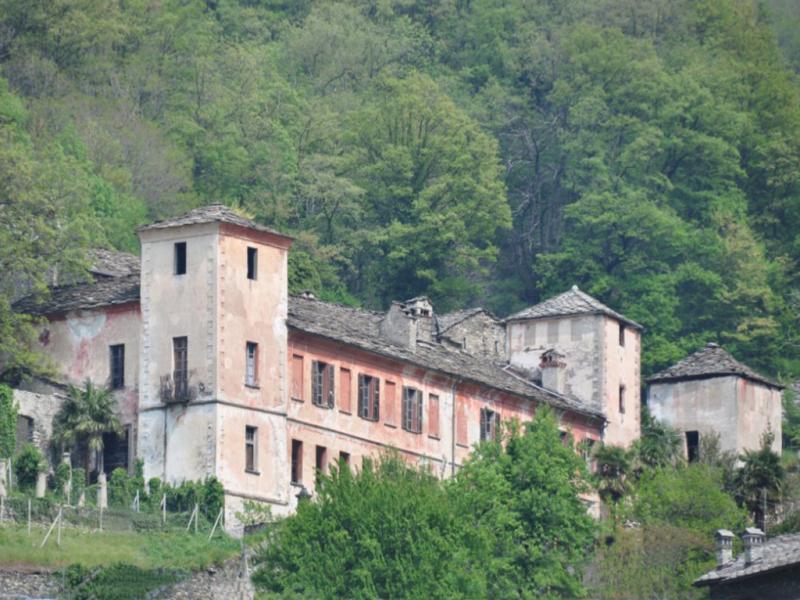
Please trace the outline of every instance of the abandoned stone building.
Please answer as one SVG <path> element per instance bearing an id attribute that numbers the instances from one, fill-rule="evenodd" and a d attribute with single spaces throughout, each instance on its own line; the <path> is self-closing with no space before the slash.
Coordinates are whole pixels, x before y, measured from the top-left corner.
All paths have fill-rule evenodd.
<path id="1" fill-rule="evenodd" d="M 697 459 L 702 437 L 710 435 L 719 435 L 720 449 L 739 455 L 744 451 L 759 449 L 764 432 L 771 431 L 774 435 L 772 450 L 781 453 L 782 412 L 781 393 L 783 386 L 759 374 L 736 360 L 718 344 L 710 343 L 705 347 L 648 379 L 647 407 L 655 418 L 679 431 L 684 437 L 686 457 L 691 461 Z"/>
<path id="2" fill-rule="evenodd" d="M 174 482 L 216 475 L 226 490 L 226 514 L 232 517 L 246 499 L 269 503 L 277 515 L 291 511 L 302 487 L 313 490 L 315 474 L 339 459 L 357 468 L 362 459 L 389 448 L 445 477 L 453 473 L 477 442 L 495 435 L 501 422 L 511 419 L 529 420 L 540 405 L 553 407 L 568 440 L 628 445 L 639 436 L 640 326 L 575 288 L 501 321 L 482 308 L 439 315 L 426 297 L 393 303 L 386 312 L 374 312 L 323 302 L 308 294 L 289 296 L 287 286 L 287 255 L 292 239 L 254 223 L 223 206 L 213 205 L 140 228 L 141 258 L 110 252 L 96 252 L 92 282 L 56 287 L 45 303 L 19 302 L 16 309 L 45 317 L 38 344 L 55 365 L 56 380 L 30 382 L 14 392 L 20 408 L 20 436 L 47 448 L 53 418 L 68 383 L 80 385 L 87 379 L 113 389 L 125 435 L 106 439 L 105 471 L 143 459 L 146 479 L 155 476 Z"/>

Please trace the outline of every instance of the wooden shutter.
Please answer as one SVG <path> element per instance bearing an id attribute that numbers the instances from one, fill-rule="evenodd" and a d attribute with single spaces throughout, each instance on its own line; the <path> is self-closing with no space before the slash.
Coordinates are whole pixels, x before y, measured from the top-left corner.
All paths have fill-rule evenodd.
<path id="1" fill-rule="evenodd" d="M 367 418 L 368 416 L 367 410 L 368 402 L 367 398 L 366 379 L 363 374 L 358 374 L 358 413 L 360 417 Z"/>
<path id="2" fill-rule="evenodd" d="M 340 384 L 339 404 L 341 410 L 349 413 L 351 410 L 351 372 L 347 369 L 340 368 Z"/>
<path id="3" fill-rule="evenodd" d="M 327 386 L 325 397 L 326 399 L 328 408 L 333 408 L 335 403 L 335 383 L 334 376 L 335 370 L 333 365 L 327 365 L 325 369 L 325 378 Z"/>
<path id="4" fill-rule="evenodd" d="M 487 440 L 487 433 L 488 429 L 487 424 L 487 417 L 488 417 L 486 409 L 480 409 L 480 437 L 481 441 Z"/>
<path id="5" fill-rule="evenodd" d="M 304 377 L 303 368 L 303 356 L 297 355 L 292 355 L 292 383 L 291 387 L 292 391 L 292 398 L 296 400 L 303 400 L 303 375 Z"/>
<path id="6" fill-rule="evenodd" d="M 438 438 L 440 434 L 439 431 L 439 395 L 429 394 L 428 415 L 428 426 L 429 430 L 428 433 L 430 436 Z"/>
<path id="7" fill-rule="evenodd" d="M 372 419 L 378 422 L 380 411 L 379 409 L 380 405 L 380 380 L 374 377 L 372 380 Z"/>
<path id="8" fill-rule="evenodd" d="M 421 391 L 417 390 L 415 396 L 416 394 L 416 426 L 415 430 L 418 434 L 422 432 L 423 412 L 423 397 Z"/>

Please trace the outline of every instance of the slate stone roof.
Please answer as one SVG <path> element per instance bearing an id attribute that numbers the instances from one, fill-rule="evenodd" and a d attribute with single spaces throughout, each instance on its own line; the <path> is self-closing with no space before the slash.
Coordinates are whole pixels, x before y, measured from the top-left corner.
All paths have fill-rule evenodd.
<path id="1" fill-rule="evenodd" d="M 90 251 L 89 257 L 91 264 L 90 272 L 96 276 L 107 277 L 119 277 L 134 274 L 140 272 L 140 258 L 133 254 L 102 249 L 95 249 Z"/>
<path id="2" fill-rule="evenodd" d="M 735 375 L 782 390 L 783 386 L 757 373 L 745 365 L 739 362 L 730 354 L 718 345 L 714 343 L 709 343 L 703 348 L 664 370 L 654 375 L 647 380 L 648 383 L 654 383 Z"/>
<path id="3" fill-rule="evenodd" d="M 441 344 L 418 341 L 415 349 L 391 343 L 381 335 L 380 326 L 384 314 L 323 302 L 308 297 L 292 296 L 289 301 L 288 324 L 290 328 L 347 344 L 386 357 L 406 362 L 517 395 L 561 409 L 569 410 L 602 420 L 602 412 L 586 405 L 576 398 L 560 395 L 535 385 L 512 373 L 505 364 L 488 357 L 478 357 L 464 352 L 448 349 Z"/>
<path id="4" fill-rule="evenodd" d="M 753 576 L 777 569 L 795 565 L 800 566 L 800 534 L 778 536 L 766 541 L 760 546 L 760 558 L 758 558 L 749 565 L 745 564 L 745 555 L 743 551 L 732 563 L 709 572 L 694 581 L 695 586 L 708 586 L 727 583 L 741 578 Z"/>
<path id="5" fill-rule="evenodd" d="M 34 297 L 29 296 L 15 303 L 13 308 L 17 312 L 35 315 L 46 315 L 63 313 L 75 310 L 89 309 L 104 306 L 117 305 L 140 300 L 140 274 L 136 273 L 119 277 L 106 277 L 90 283 L 56 287 L 52 289 L 49 297 L 43 301 L 39 301 Z"/>
<path id="6" fill-rule="evenodd" d="M 436 315 L 440 333 L 443 333 L 452 327 L 471 317 L 483 312 L 494 318 L 489 311 L 480 307 L 472 308 L 454 311 L 443 315 Z"/>
<path id="7" fill-rule="evenodd" d="M 638 330 L 643 330 L 642 326 L 610 308 L 591 296 L 580 290 L 577 286 L 573 286 L 570 290 L 566 292 L 507 317 L 506 321 L 533 319 L 584 314 L 603 314 L 616 319 Z"/>
<path id="8" fill-rule="evenodd" d="M 216 222 L 222 222 L 273 234 L 283 237 L 290 237 L 244 217 L 224 205 L 218 203 L 194 209 L 180 216 L 151 223 L 138 228 L 138 232 L 182 226 Z"/>

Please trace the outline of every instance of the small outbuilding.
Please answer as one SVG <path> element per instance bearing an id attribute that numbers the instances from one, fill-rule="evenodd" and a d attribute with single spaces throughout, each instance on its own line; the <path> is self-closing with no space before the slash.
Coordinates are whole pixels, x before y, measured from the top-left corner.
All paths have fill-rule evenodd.
<path id="1" fill-rule="evenodd" d="M 647 407 L 653 417 L 684 434 L 686 457 L 691 461 L 698 457 L 700 441 L 704 435 L 719 434 L 721 450 L 740 454 L 744 451 L 759 449 L 764 432 L 771 431 L 774 435 L 772 447 L 775 452 L 781 452 L 782 386 L 739 362 L 729 353 L 715 343 L 709 343 L 702 349 L 648 379 Z"/>

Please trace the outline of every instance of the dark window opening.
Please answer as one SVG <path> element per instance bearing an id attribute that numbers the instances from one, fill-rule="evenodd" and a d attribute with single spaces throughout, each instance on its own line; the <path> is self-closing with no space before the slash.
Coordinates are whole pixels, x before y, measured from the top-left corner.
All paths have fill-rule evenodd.
<path id="1" fill-rule="evenodd" d="M 16 440 L 16 452 L 20 452 L 26 444 L 33 442 L 34 426 L 34 422 L 33 418 L 21 415 L 17 415 Z"/>
<path id="2" fill-rule="evenodd" d="M 334 382 L 334 366 L 320 361 L 312 361 L 312 402 L 316 405 L 325 408 L 333 408 L 335 399 Z"/>
<path id="3" fill-rule="evenodd" d="M 249 472 L 257 472 L 257 427 L 246 426 L 245 437 L 245 459 L 246 464 L 245 469 Z"/>
<path id="4" fill-rule="evenodd" d="M 291 483 L 300 485 L 302 481 L 302 463 L 303 445 L 301 441 L 296 440 L 292 440 L 291 451 Z"/>
<path id="5" fill-rule="evenodd" d="M 252 247 L 247 247 L 247 278 L 253 280 L 257 279 L 257 249 Z"/>
<path id="6" fill-rule="evenodd" d="M 118 435 L 114 433 L 104 433 L 102 437 L 103 445 L 103 470 L 106 474 L 110 474 L 115 468 L 121 468 L 128 472 L 129 468 L 129 446 L 131 426 L 129 425 L 124 428 L 122 435 Z"/>
<path id="7" fill-rule="evenodd" d="M 340 463 L 349 467 L 351 463 L 351 457 L 350 453 L 344 451 L 340 451 L 339 455 L 339 459 Z"/>
<path id="8" fill-rule="evenodd" d="M 619 410 L 620 414 L 625 414 L 625 394 L 626 390 L 625 385 L 619 385 Z"/>
<path id="9" fill-rule="evenodd" d="M 625 332 L 626 328 L 624 324 L 623 323 L 619 323 L 619 345 L 623 347 L 625 346 Z"/>
<path id="10" fill-rule="evenodd" d="M 689 462 L 696 462 L 699 458 L 699 431 L 688 431 L 685 433 L 686 439 L 687 457 Z"/>
<path id="11" fill-rule="evenodd" d="M 560 440 L 562 444 L 566 447 L 572 447 L 572 436 L 566 431 L 559 431 Z"/>
<path id="12" fill-rule="evenodd" d="M 499 438 L 500 426 L 500 414 L 490 409 L 485 408 L 481 410 L 480 416 L 481 420 L 480 427 L 480 441 L 494 441 Z"/>
<path id="13" fill-rule="evenodd" d="M 322 446 L 316 446 L 315 459 L 315 464 L 316 474 L 318 478 L 320 474 L 324 474 L 326 470 L 327 458 L 327 448 Z"/>
<path id="14" fill-rule="evenodd" d="M 257 364 L 258 350 L 258 344 L 251 342 L 246 342 L 246 385 L 253 386 L 257 386 L 258 376 Z"/>
<path id="15" fill-rule="evenodd" d="M 173 378 L 175 399 L 180 401 L 188 397 L 188 339 L 186 336 L 173 338 Z"/>
<path id="16" fill-rule="evenodd" d="M 379 395 L 380 381 L 378 378 L 362 374 L 359 374 L 359 416 L 365 419 L 375 421 L 379 421 Z"/>
<path id="17" fill-rule="evenodd" d="M 175 275 L 181 275 L 186 273 L 187 264 L 186 247 L 186 242 L 178 242 L 174 244 L 174 271 Z"/>
<path id="18" fill-rule="evenodd" d="M 402 419 L 402 428 L 413 433 L 421 433 L 422 429 L 422 394 L 420 390 L 409 387 L 403 387 L 403 394 Z"/>
<path id="19" fill-rule="evenodd" d="M 124 387 L 124 358 L 125 360 L 124 344 L 110 345 L 110 381 L 112 389 L 119 389 Z"/>

